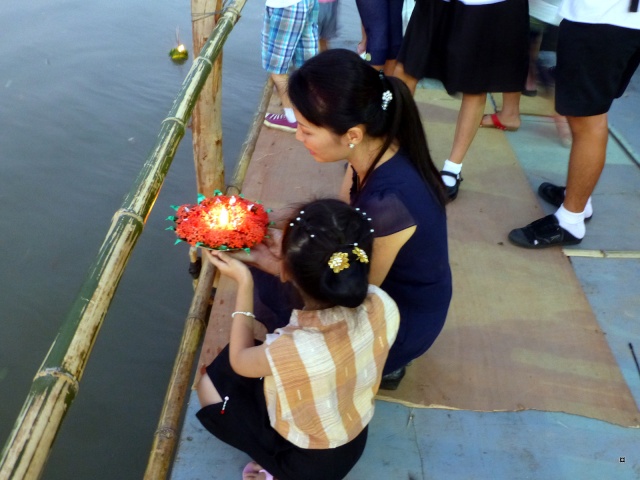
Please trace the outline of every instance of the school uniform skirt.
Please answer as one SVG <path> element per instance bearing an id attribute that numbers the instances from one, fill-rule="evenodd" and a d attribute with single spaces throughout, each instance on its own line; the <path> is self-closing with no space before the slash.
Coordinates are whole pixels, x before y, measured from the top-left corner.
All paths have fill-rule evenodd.
<path id="1" fill-rule="evenodd" d="M 289 442 L 271 427 L 266 405 L 262 379 L 242 377 L 234 372 L 229 362 L 229 347 L 227 346 L 207 368 L 206 372 L 222 398 L 227 398 L 226 402 L 209 405 L 196 412 L 197 418 L 208 431 L 224 442 L 246 453 L 263 468 L 279 480 L 339 480 L 345 477 L 363 453 L 366 443 L 368 427 L 347 444 L 331 449 L 303 449 Z M 239 465 L 239 473 L 244 465 Z"/>
<path id="2" fill-rule="evenodd" d="M 432 78 L 442 81 L 447 91 L 453 93 L 515 92 L 523 89 L 528 69 L 529 29 L 528 0 L 506 0 L 491 4 L 468 5 L 458 0 L 417 0 L 398 57 L 406 72 L 417 79 Z"/>

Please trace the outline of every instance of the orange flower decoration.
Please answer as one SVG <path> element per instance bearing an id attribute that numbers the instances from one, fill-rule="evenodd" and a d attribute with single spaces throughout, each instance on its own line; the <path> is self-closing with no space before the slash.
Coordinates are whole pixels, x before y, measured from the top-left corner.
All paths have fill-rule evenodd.
<path id="1" fill-rule="evenodd" d="M 219 250 L 242 249 L 249 248 L 262 241 L 267 232 L 267 228 L 269 224 L 268 213 L 260 203 L 247 201 L 242 196 L 225 196 L 220 194 L 209 198 L 204 198 L 196 205 L 183 205 L 177 208 L 177 213 L 175 217 L 168 217 L 176 223 L 175 231 L 179 239 L 195 246 L 201 246 L 211 249 Z"/>

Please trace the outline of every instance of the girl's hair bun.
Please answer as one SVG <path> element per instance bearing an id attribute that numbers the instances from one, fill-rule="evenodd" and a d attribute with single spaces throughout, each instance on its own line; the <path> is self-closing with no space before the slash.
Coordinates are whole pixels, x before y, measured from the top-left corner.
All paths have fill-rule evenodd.
<path id="1" fill-rule="evenodd" d="M 353 308 L 361 305 L 367 294 L 373 239 L 373 232 L 370 221 L 366 214 L 339 200 L 331 199 L 319 199 L 303 205 L 289 220 L 285 229 L 282 242 L 282 253 L 287 271 L 291 276 L 297 286 L 309 296 L 321 302 Z"/>

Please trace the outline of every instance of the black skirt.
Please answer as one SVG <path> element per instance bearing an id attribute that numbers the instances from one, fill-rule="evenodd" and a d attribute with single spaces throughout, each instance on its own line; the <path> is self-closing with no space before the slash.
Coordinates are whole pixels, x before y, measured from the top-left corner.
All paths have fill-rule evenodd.
<path id="1" fill-rule="evenodd" d="M 408 74 L 418 79 L 433 78 L 441 81 L 449 93 L 520 92 L 524 86 L 528 69 L 529 29 L 528 0 L 512 0 L 486 5 L 467 5 L 457 0 L 417 0 L 403 42 L 398 59 Z"/>
<path id="2" fill-rule="evenodd" d="M 333 449 L 304 449 L 293 444 L 277 433 L 270 425 L 263 388 L 263 380 L 244 377 L 237 374 L 232 370 L 229 359 L 228 345 L 207 368 L 207 373 L 222 398 L 228 397 L 226 404 L 220 403 L 207 406 L 196 412 L 197 418 L 208 431 L 224 442 L 246 453 L 261 466 L 279 480 L 339 480 L 345 477 L 359 459 L 365 447 L 368 429 L 366 428 L 351 442 Z"/>

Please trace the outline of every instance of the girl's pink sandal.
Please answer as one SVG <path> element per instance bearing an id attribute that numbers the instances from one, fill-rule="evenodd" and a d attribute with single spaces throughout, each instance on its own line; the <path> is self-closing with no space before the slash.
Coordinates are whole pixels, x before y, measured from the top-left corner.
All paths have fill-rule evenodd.
<path id="1" fill-rule="evenodd" d="M 255 461 L 250 461 L 244 468 L 242 472 L 242 480 L 251 480 L 255 479 L 257 474 L 261 473 L 265 473 L 265 480 L 274 480 L 274 477 L 268 472 L 260 467 Z M 250 474 L 255 474 L 253 475 L 247 476 Z"/>

